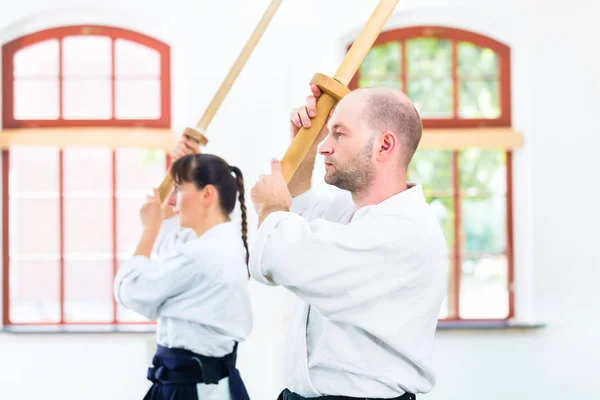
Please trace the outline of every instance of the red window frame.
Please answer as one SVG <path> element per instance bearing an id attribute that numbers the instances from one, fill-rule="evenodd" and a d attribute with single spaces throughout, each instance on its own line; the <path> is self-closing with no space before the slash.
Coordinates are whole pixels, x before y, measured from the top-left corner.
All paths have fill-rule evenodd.
<path id="1" fill-rule="evenodd" d="M 407 87 L 406 61 L 407 62 L 405 41 L 421 37 L 431 37 L 450 40 L 453 48 L 452 72 L 453 88 L 457 87 L 458 82 L 457 59 L 456 44 L 460 41 L 470 42 L 477 46 L 489 48 L 495 52 L 498 56 L 499 101 L 501 113 L 499 117 L 494 119 L 467 119 L 458 117 L 458 92 L 453 90 L 453 118 L 423 118 L 423 128 L 454 128 L 489 127 L 510 127 L 512 118 L 510 93 L 511 83 L 511 53 L 509 47 L 491 38 L 475 33 L 459 29 L 436 26 L 420 26 L 418 27 L 402 28 L 381 33 L 375 41 L 373 47 L 391 42 L 400 42 L 402 51 L 401 61 L 402 65 L 400 77 L 403 90 Z M 354 76 L 349 85 L 350 89 L 358 88 L 360 70 Z"/>
<path id="2" fill-rule="evenodd" d="M 62 127 L 71 127 L 92 126 L 96 127 L 113 126 L 125 126 L 167 128 L 171 126 L 171 108 L 170 101 L 164 101 L 170 97 L 170 47 L 166 44 L 143 34 L 120 28 L 92 25 L 82 25 L 47 29 L 19 38 L 5 44 L 2 48 L 2 71 L 3 129 L 15 128 Z M 62 39 L 68 36 L 84 36 L 87 35 L 98 35 L 112 38 L 112 110 L 113 117 L 109 119 L 95 120 L 70 120 L 62 118 L 63 106 L 63 94 L 62 85 L 59 85 L 59 118 L 55 120 L 15 120 L 14 115 L 14 91 L 13 66 L 14 54 L 20 49 L 39 42 L 50 39 L 59 39 L 59 83 L 63 80 L 62 51 Z M 119 120 L 114 118 L 115 92 L 115 48 L 114 43 L 116 39 L 122 39 L 129 40 L 156 50 L 161 56 L 161 118 L 153 120 Z"/>
<path id="3" fill-rule="evenodd" d="M 406 40 L 423 37 L 431 37 L 450 40 L 452 46 L 453 118 L 423 118 L 424 129 L 439 129 L 493 127 L 510 127 L 512 122 L 510 90 L 511 86 L 511 52 L 508 46 L 491 38 L 469 31 L 440 26 L 415 26 L 382 32 L 375 41 L 373 47 L 391 42 L 400 42 L 402 51 L 400 80 L 404 91 L 407 87 L 406 48 Z M 469 42 L 477 46 L 492 49 L 498 55 L 498 70 L 500 115 L 494 119 L 467 119 L 458 117 L 458 82 L 457 43 L 462 41 Z M 498 321 L 498 319 L 468 319 L 460 317 L 460 287 L 462 252 L 461 227 L 461 197 L 459 177 L 459 151 L 453 151 L 451 164 L 452 172 L 452 186 L 454 209 L 454 245 L 451 251 L 451 281 L 448 296 L 448 317 L 441 320 L 452 322 L 456 321 L 485 322 Z M 508 315 L 500 320 L 508 320 L 514 317 L 514 284 L 513 225 L 512 183 L 513 168 L 511 151 L 506 151 L 506 235 L 506 243 L 508 298 Z M 360 69 L 354 76 L 349 85 L 350 90 L 358 88 Z"/>
<path id="4" fill-rule="evenodd" d="M 18 38 L 2 46 L 2 73 L 3 129 L 49 127 L 56 128 L 67 127 L 132 127 L 171 128 L 170 48 L 167 44 L 146 35 L 120 28 L 96 25 L 79 25 L 48 29 Z M 83 35 L 106 36 L 112 38 L 112 118 L 104 120 L 70 120 L 62 118 L 62 85 L 59 85 L 59 120 L 15 120 L 14 115 L 14 67 L 13 62 L 15 53 L 25 47 L 49 39 L 61 39 L 67 36 L 81 36 Z M 161 115 L 159 119 L 149 120 L 121 120 L 115 118 L 115 48 L 114 44 L 116 39 L 125 39 L 156 50 L 160 55 Z M 117 316 L 117 305 L 113 297 L 113 321 L 86 322 L 65 321 L 64 309 L 65 297 L 64 224 L 64 186 L 63 182 L 64 172 L 63 151 L 59 150 L 59 215 L 59 248 L 60 254 L 59 271 L 60 322 L 34 322 L 12 323 L 10 319 L 10 303 L 9 202 L 9 182 L 10 150 L 2 150 L 2 236 L 3 240 L 2 269 L 2 325 L 89 325 L 126 323 L 127 324 L 145 324 L 149 322 L 140 322 L 118 321 Z M 117 225 L 116 166 L 117 160 L 116 153 L 113 149 L 111 162 L 112 174 L 112 247 L 113 278 L 118 268 L 117 249 Z M 59 61 L 59 82 L 62 81 L 62 61 Z M 62 41 L 59 40 L 59 60 L 62 60 Z M 170 160 L 167 154 L 166 165 L 168 167 Z M 112 285 L 108 290 L 112 291 Z"/>

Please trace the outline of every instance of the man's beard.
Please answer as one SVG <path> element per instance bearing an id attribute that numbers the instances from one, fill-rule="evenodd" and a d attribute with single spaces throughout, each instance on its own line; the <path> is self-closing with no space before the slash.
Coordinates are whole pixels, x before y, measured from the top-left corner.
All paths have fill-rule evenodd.
<path id="1" fill-rule="evenodd" d="M 350 191 L 352 193 L 359 193 L 367 190 L 370 186 L 374 178 L 375 170 L 371 160 L 372 148 L 374 138 L 372 138 L 358 154 L 356 157 L 346 162 L 345 165 L 334 165 L 330 167 L 335 169 L 328 174 L 325 174 L 325 182 L 341 189 Z"/>

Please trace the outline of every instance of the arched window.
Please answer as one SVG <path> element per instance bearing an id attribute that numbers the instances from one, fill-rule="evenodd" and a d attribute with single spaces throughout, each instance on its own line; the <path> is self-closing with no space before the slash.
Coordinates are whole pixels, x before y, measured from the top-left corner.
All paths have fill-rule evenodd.
<path id="1" fill-rule="evenodd" d="M 3 46 L 3 128 L 91 126 L 127 126 L 170 127 L 170 113 L 169 46 L 149 37 L 123 29 L 97 26 L 74 26 L 45 30 L 11 41 Z"/>
<path id="2" fill-rule="evenodd" d="M 520 136 L 511 130 L 510 72 L 510 48 L 495 40 L 475 33 L 444 27 L 411 27 L 382 32 L 351 83 L 351 87 L 390 86 L 404 91 L 412 100 L 423 118 L 424 131 L 421 148 L 416 153 L 409 171 L 409 178 L 423 184 L 427 200 L 437 212 L 450 250 L 448 265 L 448 295 L 439 318 L 447 320 L 470 320 L 507 319 L 513 316 L 512 190 L 512 147 L 520 143 Z"/>
<path id="3" fill-rule="evenodd" d="M 170 127 L 170 65 L 169 46 L 153 38 L 124 29 L 100 26 L 68 26 L 41 31 L 6 43 L 2 48 L 3 130 L 0 134 L 0 142 L 5 149 L 2 154 L 3 236 L 3 324 L 109 324 L 121 322 L 148 322 L 115 304 L 112 292 L 114 274 L 122 260 L 131 255 L 139 234 L 138 209 L 144 197 L 164 176 L 167 159 L 161 145 L 143 141 L 158 131 L 167 134 Z M 141 142 L 130 143 L 133 138 Z"/>

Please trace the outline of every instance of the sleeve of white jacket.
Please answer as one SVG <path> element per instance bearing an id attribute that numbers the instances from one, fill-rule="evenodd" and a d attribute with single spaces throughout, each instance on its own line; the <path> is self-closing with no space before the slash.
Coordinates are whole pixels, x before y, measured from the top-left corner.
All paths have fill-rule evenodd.
<path id="1" fill-rule="evenodd" d="M 156 319 L 160 307 L 167 299 L 182 293 L 194 282 L 192 278 L 196 270 L 193 261 L 182 254 L 178 254 L 169 258 L 157 260 L 151 260 L 144 256 L 134 256 L 123 265 L 116 275 L 114 283 L 114 293 L 116 301 L 123 306 L 136 312 L 150 319 Z"/>
<path id="2" fill-rule="evenodd" d="M 382 220 L 378 226 L 389 234 L 377 234 L 359 222 L 345 225 L 320 219 L 309 222 L 302 217 L 288 212 L 277 212 L 269 215 L 256 233 L 249 269 L 253 278 L 266 285 L 283 285 L 309 304 L 317 307 L 328 318 L 341 320 L 345 319 L 344 314 L 354 306 L 376 299 L 387 290 L 396 290 L 399 286 L 399 279 L 407 279 L 411 272 L 407 271 L 389 272 L 387 257 L 397 257 L 399 244 L 405 242 L 410 247 L 408 234 L 397 229 L 398 222 L 394 218 Z M 380 276 L 392 278 L 382 282 Z"/>
<path id="3" fill-rule="evenodd" d="M 193 230 L 188 228 L 180 228 L 177 217 L 172 217 L 167 219 L 163 220 L 159 234 L 153 248 L 152 253 L 160 257 L 173 251 L 180 245 L 188 242 L 197 238 L 197 236 Z"/>
<path id="4" fill-rule="evenodd" d="M 161 247 L 165 240 L 177 230 L 178 226 L 178 221 L 176 217 L 172 217 L 162 220 L 161 227 L 158 236 L 153 247 L 153 252 L 160 255 L 160 251 Z"/>
<path id="5" fill-rule="evenodd" d="M 318 219 L 323 219 L 334 222 L 347 222 L 355 210 L 351 195 L 348 191 L 336 190 L 328 196 L 317 197 L 315 193 L 311 189 L 293 198 L 290 211 L 301 216 L 308 221 L 312 221 Z"/>
<path id="6" fill-rule="evenodd" d="M 291 211 L 299 215 L 303 215 L 308 219 L 312 219 L 317 210 L 319 203 L 318 199 L 311 188 L 309 190 L 303 193 L 292 198 Z"/>

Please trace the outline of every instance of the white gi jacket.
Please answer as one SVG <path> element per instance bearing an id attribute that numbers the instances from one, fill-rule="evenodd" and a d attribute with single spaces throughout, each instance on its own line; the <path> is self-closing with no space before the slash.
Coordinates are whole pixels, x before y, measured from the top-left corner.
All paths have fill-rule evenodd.
<path id="1" fill-rule="evenodd" d="M 257 232 L 251 254 L 250 269 L 253 279 L 268 285 L 283 285 L 298 296 L 287 338 L 284 368 L 285 385 L 288 389 L 303 396 L 336 395 L 363 397 L 393 398 L 406 393 L 425 393 L 431 390 L 435 381 L 432 366 L 433 341 L 441 304 L 446 293 L 447 248 L 441 228 L 435 215 L 426 202 L 420 185 L 410 183 L 408 189 L 376 205 L 366 206 L 356 211 L 349 193 L 344 192 L 329 203 L 321 202 L 309 191 L 293 199 L 292 212 L 274 212 L 267 217 Z"/>
<path id="2" fill-rule="evenodd" d="M 123 265 L 117 274 L 114 283 L 114 295 L 118 303 L 149 318 L 157 320 L 156 343 L 171 348 L 183 348 L 205 356 L 220 357 L 232 352 L 235 341 L 244 341 L 250 334 L 252 327 L 252 312 L 248 289 L 248 273 L 245 261 L 245 252 L 239 227 L 230 222 L 218 224 L 199 237 L 191 230 L 178 227 L 176 217 L 164 221 L 155 248 L 158 259 L 149 259 L 143 256 L 134 256 Z"/>

